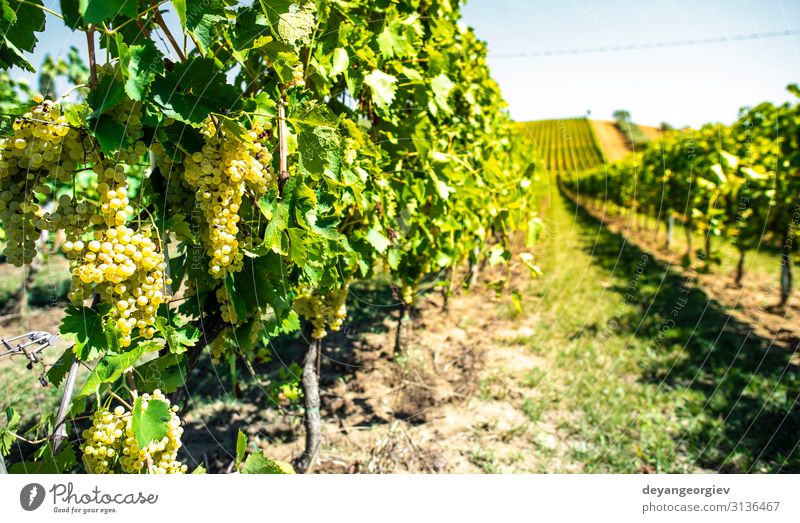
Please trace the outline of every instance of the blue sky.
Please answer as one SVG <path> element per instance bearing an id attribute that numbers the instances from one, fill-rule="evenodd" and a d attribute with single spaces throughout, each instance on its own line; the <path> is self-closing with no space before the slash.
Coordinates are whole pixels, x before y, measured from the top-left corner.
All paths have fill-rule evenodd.
<path id="1" fill-rule="evenodd" d="M 470 0 L 463 11 L 465 20 L 489 45 L 490 65 L 516 120 L 528 120 L 580 116 L 590 109 L 593 118 L 610 119 L 614 109 L 627 108 L 638 123 L 655 125 L 664 120 L 676 126 L 688 125 L 697 126 L 710 121 L 732 122 L 741 106 L 768 100 L 779 102 L 791 99 L 784 86 L 800 80 L 800 36 L 633 51 L 524 58 L 502 58 L 496 55 L 553 50 L 644 43 L 800 29 L 800 0 L 652 0 L 635 2 L 623 0 Z M 61 55 L 73 44 L 85 54 L 84 34 L 69 31 L 50 15 L 48 28 L 30 62 L 38 66 L 46 52 Z M 45 5 L 58 11 L 58 0 L 45 0 Z"/>
<path id="2" fill-rule="evenodd" d="M 495 57 L 491 55 L 679 40 L 800 29 L 800 0 L 674 0 L 670 1 L 580 0 L 539 1 L 523 0 L 470 0 L 463 12 L 466 21 L 489 46 L 491 69 L 503 92 L 514 119 L 525 120 L 579 116 L 591 109 L 593 118 L 610 119 L 614 109 L 627 108 L 638 123 L 656 125 L 663 120 L 675 125 L 700 125 L 709 121 L 729 122 L 736 118 L 739 107 L 767 100 L 781 102 L 795 98 L 784 90 L 788 83 L 800 83 L 800 36 L 635 51 L 512 59 Z"/>

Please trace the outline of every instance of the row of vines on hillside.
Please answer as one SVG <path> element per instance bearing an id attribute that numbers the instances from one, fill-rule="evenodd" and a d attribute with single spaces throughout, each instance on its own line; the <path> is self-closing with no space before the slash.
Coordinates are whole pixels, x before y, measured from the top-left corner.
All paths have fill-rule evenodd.
<path id="1" fill-rule="evenodd" d="M 385 274 L 395 283 L 405 310 L 412 307 L 422 281 L 465 264 L 510 262 L 512 237 L 520 230 L 530 246 L 541 227 L 528 194 L 534 173 L 522 159 L 500 92 L 486 66 L 486 48 L 460 20 L 459 2 L 451 0 L 405 0 L 400 2 L 259 0 L 239 7 L 230 1 L 62 0 L 60 13 L 51 13 L 48 23 L 62 23 L 86 36 L 89 60 L 86 83 L 75 85 L 72 98 L 27 100 L 0 143 L 0 198 L 7 262 L 25 266 L 56 247 L 71 260 L 72 286 L 61 333 L 76 340 L 46 374 L 51 385 L 59 386 L 76 366 L 90 366 L 92 373 L 71 398 L 65 417 L 48 414 L 25 434 L 18 434 L 11 411 L 0 451 L 27 440 L 39 444 L 38 461 L 13 464 L 18 471 L 71 470 L 80 462 L 88 473 L 181 473 L 179 402 L 191 388 L 192 371 L 206 347 L 217 360 L 253 359 L 273 338 L 302 329 L 307 341 L 302 380 L 305 406 L 306 451 L 294 464 L 302 471 L 312 470 L 320 445 L 317 361 L 323 337 L 343 323 L 351 284 Z M 33 50 L 47 11 L 38 0 L 3 0 L 0 66 L 32 69 L 23 52 Z M 255 453 L 244 463 L 238 447 L 236 465 L 245 471 L 280 470 Z M 63 427 L 89 415 L 93 426 L 62 441 Z M 177 14 L 175 28 L 164 19 Z"/>
<path id="2" fill-rule="evenodd" d="M 738 121 L 731 125 L 709 124 L 701 128 L 668 131 L 661 140 L 649 143 L 634 155 L 583 176 L 564 179 L 568 189 L 582 197 L 607 201 L 624 208 L 661 218 L 669 229 L 667 239 L 671 239 L 671 225 L 675 219 L 683 220 L 687 237 L 687 258 L 692 255 L 692 232 L 701 232 L 706 242 L 700 251 L 706 268 L 719 259 L 713 250 L 713 238 L 721 237 L 736 247 L 739 257 L 735 278 L 737 283 L 742 282 L 745 252 L 770 246 L 780 250 L 780 306 L 784 306 L 789 298 L 792 286 L 792 257 L 798 248 L 796 239 L 800 218 L 800 103 L 787 103 L 778 106 L 765 102 L 754 107 L 741 109 Z M 793 84 L 788 90 L 800 97 L 800 89 Z"/>
<path id="3" fill-rule="evenodd" d="M 567 172 L 572 173 L 595 167 L 602 163 L 602 154 L 590 121 L 585 118 L 573 118 L 569 119 L 535 121 L 520 124 L 520 131 L 529 141 L 546 168 L 553 172 Z"/>

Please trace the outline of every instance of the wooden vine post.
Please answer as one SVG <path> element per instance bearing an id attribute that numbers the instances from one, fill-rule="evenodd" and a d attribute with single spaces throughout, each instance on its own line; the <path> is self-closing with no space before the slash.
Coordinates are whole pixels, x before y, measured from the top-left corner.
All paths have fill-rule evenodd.
<path id="1" fill-rule="evenodd" d="M 312 329 L 307 329 L 305 338 L 308 342 L 304 356 L 301 386 L 303 391 L 304 407 L 305 448 L 300 457 L 295 460 L 294 467 L 298 473 L 308 473 L 312 472 L 317 460 L 321 443 L 321 425 L 319 379 L 319 360 L 321 356 L 322 340 L 312 336 Z M 288 159 L 288 134 L 286 124 L 286 109 L 282 94 L 277 104 L 279 164 L 278 184 L 281 192 L 289 178 Z"/>

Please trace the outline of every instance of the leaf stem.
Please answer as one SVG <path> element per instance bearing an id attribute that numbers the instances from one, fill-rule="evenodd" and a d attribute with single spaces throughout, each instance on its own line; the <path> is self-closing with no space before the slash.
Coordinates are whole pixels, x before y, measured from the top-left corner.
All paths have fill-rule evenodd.
<path id="1" fill-rule="evenodd" d="M 162 0 L 162 1 L 155 3 L 146 9 L 136 15 L 136 17 L 130 18 L 107 32 L 112 35 L 117 33 L 121 29 L 130 23 L 134 22 L 142 29 L 147 30 L 144 28 L 141 20 L 143 16 L 147 14 L 151 11 L 158 8 L 162 5 L 168 2 L 170 0 Z"/>
<path id="2" fill-rule="evenodd" d="M 64 19 L 63 15 L 48 8 L 43 5 L 39 4 L 26 0 L 17 0 L 22 4 L 33 6 L 39 8 L 44 12 L 55 16 L 60 19 Z"/>
<path id="3" fill-rule="evenodd" d="M 13 432 L 7 429 L 7 433 L 21 441 L 22 441 L 29 444 L 35 445 L 40 444 L 48 440 L 46 439 L 48 438 L 44 438 L 36 440 L 30 440 Z"/>
<path id="4" fill-rule="evenodd" d="M 109 394 L 118 401 L 125 407 L 129 410 L 132 410 L 132 406 L 121 397 L 115 393 L 113 391 L 109 390 Z"/>
<path id="5" fill-rule="evenodd" d="M 59 104 L 67 97 L 75 91 L 82 88 L 86 88 L 90 87 L 86 84 L 78 84 L 71 87 L 58 98 L 54 102 L 54 104 Z"/>

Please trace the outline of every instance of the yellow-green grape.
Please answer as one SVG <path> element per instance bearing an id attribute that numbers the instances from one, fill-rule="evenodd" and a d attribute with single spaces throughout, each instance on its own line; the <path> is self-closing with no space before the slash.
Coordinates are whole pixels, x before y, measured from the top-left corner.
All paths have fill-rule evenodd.
<path id="1" fill-rule="evenodd" d="M 406 285 L 402 290 L 402 298 L 404 303 L 408 305 L 412 305 L 414 297 L 414 288 Z"/>
<path id="2" fill-rule="evenodd" d="M 309 321 L 312 326 L 311 338 L 320 339 L 326 336 L 325 324 L 325 308 L 322 300 L 320 296 L 314 293 L 314 289 L 309 285 L 305 284 L 301 284 L 298 288 L 298 294 L 294 302 L 294 308 L 297 313 Z"/>
<path id="3" fill-rule="evenodd" d="M 104 408 L 96 411 L 92 418 L 92 426 L 81 433 L 83 441 L 80 447 L 83 453 L 82 460 L 87 473 L 102 474 L 113 474 L 119 459 L 126 424 L 124 407 L 119 406 L 112 412 Z"/>
<path id="4" fill-rule="evenodd" d="M 226 354 L 228 348 L 227 339 L 227 331 L 222 331 L 209 345 L 210 354 L 213 362 L 218 365 L 223 359 Z"/>
<path id="5" fill-rule="evenodd" d="M 216 294 L 217 300 L 220 306 L 221 316 L 224 321 L 231 324 L 235 324 L 239 322 L 239 319 L 231 302 L 226 287 L 221 287 L 217 289 Z"/>
<path id="6" fill-rule="evenodd" d="M 269 169 L 271 157 L 267 149 L 259 143 L 260 133 L 256 130 L 250 131 L 246 143 L 234 137 L 225 137 L 215 131 L 214 125 L 209 122 L 203 130 L 207 140 L 201 151 L 186 157 L 183 166 L 184 181 L 196 191 L 196 200 L 203 213 L 206 225 L 202 234 L 207 253 L 211 258 L 209 272 L 214 278 L 222 279 L 229 273 L 241 270 L 243 259 L 241 249 L 244 245 L 239 236 L 239 212 L 244 194 L 249 190 L 259 195 L 266 192 L 268 185 L 275 179 Z"/>
<path id="7" fill-rule="evenodd" d="M 143 125 L 141 121 L 142 115 L 142 103 L 126 99 L 113 107 L 110 112 L 110 116 L 121 124 L 125 129 L 126 135 L 128 136 L 130 145 L 118 153 L 117 161 L 131 165 L 139 163 L 148 150 L 147 146 L 143 140 Z"/>
<path id="8" fill-rule="evenodd" d="M 301 63 L 293 67 L 292 75 L 292 79 L 288 82 L 287 87 L 288 88 L 296 86 L 301 86 L 301 87 L 305 85 L 304 76 L 304 71 L 303 64 Z"/>
<path id="9" fill-rule="evenodd" d="M 180 420 L 177 415 L 178 407 L 173 405 L 170 410 L 170 416 L 167 433 L 161 440 L 153 441 L 145 448 L 139 448 L 133 429 L 131 416 L 126 414 L 125 436 L 122 443 L 120 463 L 123 472 L 128 473 L 182 474 L 187 471 L 187 466 L 177 460 L 177 454 L 182 445 L 181 438 L 183 431 Z M 151 394 L 142 394 L 142 408 L 146 409 L 148 401 L 157 400 L 171 404 L 160 390 L 156 390 Z M 153 467 L 148 470 L 149 465 Z"/>
<path id="10" fill-rule="evenodd" d="M 79 164 L 95 161 L 92 143 L 76 130 L 69 127 L 58 106 L 49 101 L 42 102 L 12 124 L 12 136 L 0 140 L 0 216 L 6 236 L 6 256 L 9 263 L 20 266 L 31 262 L 36 253 L 36 240 L 42 230 L 66 229 L 70 234 L 86 223 L 88 209 L 77 210 L 59 201 L 59 208 L 53 212 L 47 212 L 40 207 L 40 202 L 49 198 L 51 181 L 70 182 Z"/>
<path id="11" fill-rule="evenodd" d="M 101 302 L 112 306 L 111 317 L 120 333 L 120 345 L 127 348 L 131 343 L 135 330 L 146 339 L 152 338 L 155 333 L 155 320 L 158 307 L 168 299 L 166 286 L 172 283 L 166 275 L 166 264 L 163 254 L 151 237 L 150 229 L 133 230 L 124 224 L 132 212 L 127 195 L 127 185 L 124 170 L 120 166 L 113 168 L 96 167 L 99 177 L 98 189 L 101 195 L 101 213 L 107 229 L 94 232 L 93 239 L 85 242 L 80 240 L 64 242 L 63 250 L 72 261 L 72 288 L 69 295 L 71 301 L 80 302 L 91 294 L 92 288 L 98 293 Z"/>
<path id="12" fill-rule="evenodd" d="M 172 282 L 166 275 L 166 265 L 163 255 L 150 237 L 150 229 L 135 231 L 124 225 L 119 225 L 97 233 L 94 240 L 88 241 L 65 242 L 63 250 L 72 260 L 73 287 L 69 296 L 72 301 L 79 302 L 89 295 L 93 286 L 102 303 L 112 304 L 111 316 L 120 332 L 120 343 L 123 347 L 130 346 L 134 330 L 138 329 L 139 334 L 148 339 L 155 334 L 155 319 L 158 307 L 168 299 L 166 286 Z"/>
<path id="13" fill-rule="evenodd" d="M 323 296 L 315 292 L 311 285 L 301 284 L 298 288 L 298 294 L 295 299 L 294 306 L 295 311 L 310 322 L 312 326 L 312 338 L 323 338 L 327 333 L 325 329 L 326 323 L 332 331 L 339 331 L 346 317 L 346 300 L 349 290 L 349 284 L 343 285 L 340 289 L 330 292 Z"/>
<path id="14" fill-rule="evenodd" d="M 349 284 L 345 284 L 337 291 L 331 294 L 326 301 L 326 311 L 328 319 L 328 323 L 332 331 L 339 331 L 346 317 L 347 312 L 346 305 L 346 301 L 349 291 Z"/>

